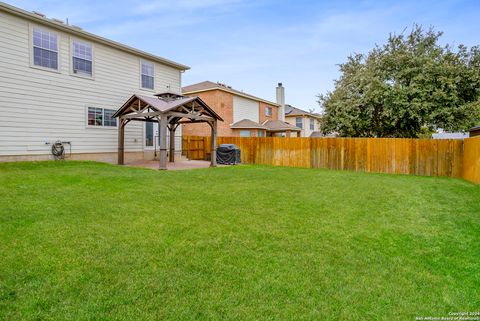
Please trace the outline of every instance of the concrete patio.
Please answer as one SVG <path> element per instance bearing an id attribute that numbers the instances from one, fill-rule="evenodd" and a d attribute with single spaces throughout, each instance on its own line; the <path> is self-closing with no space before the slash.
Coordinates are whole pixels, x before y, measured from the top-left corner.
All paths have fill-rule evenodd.
<path id="1" fill-rule="evenodd" d="M 196 160 L 177 160 L 174 162 L 167 162 L 167 170 L 184 170 L 191 169 L 206 168 L 210 167 L 210 161 Z M 159 160 L 152 160 L 150 161 L 140 161 L 128 163 L 125 165 L 133 167 L 140 167 L 154 169 L 159 169 Z M 225 166 L 224 164 L 219 166 Z"/>

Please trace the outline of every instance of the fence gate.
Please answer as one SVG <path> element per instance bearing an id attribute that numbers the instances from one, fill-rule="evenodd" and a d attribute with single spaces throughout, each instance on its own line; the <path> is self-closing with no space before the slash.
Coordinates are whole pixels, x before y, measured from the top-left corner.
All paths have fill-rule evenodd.
<path id="1" fill-rule="evenodd" d="M 206 137 L 190 137 L 186 136 L 188 137 L 183 137 L 182 142 L 182 155 L 186 156 L 188 159 L 195 160 L 208 160 L 208 156 L 205 151 L 206 141 Z"/>

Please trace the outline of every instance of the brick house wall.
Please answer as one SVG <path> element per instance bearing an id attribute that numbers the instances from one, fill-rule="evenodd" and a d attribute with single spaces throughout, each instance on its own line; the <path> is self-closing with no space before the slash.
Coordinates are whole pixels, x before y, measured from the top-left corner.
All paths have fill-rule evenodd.
<path id="1" fill-rule="evenodd" d="M 277 120 L 278 118 L 278 107 L 267 104 L 263 102 L 259 102 L 259 122 L 261 125 L 264 121 L 269 120 Z M 272 116 L 266 116 L 265 111 L 265 107 L 269 107 L 272 108 Z"/>
<path id="2" fill-rule="evenodd" d="M 192 94 L 198 96 L 218 114 L 225 120 L 217 123 L 217 132 L 218 136 L 229 137 L 236 137 L 240 136 L 240 129 L 231 130 L 230 126 L 233 122 L 233 94 L 231 93 L 220 90 L 211 90 Z M 182 136 L 211 136 L 211 129 L 209 125 L 205 123 L 198 123 L 196 124 L 186 124 L 182 125 Z M 271 120 L 278 119 L 278 107 L 276 106 L 269 105 L 263 102 L 259 102 L 259 123 L 262 123 L 266 120 Z M 272 108 L 272 116 L 268 118 L 265 114 L 265 107 L 268 106 Z M 254 137 L 258 136 L 257 130 L 251 130 L 251 136 Z"/>
<path id="3" fill-rule="evenodd" d="M 233 122 L 233 95 L 229 93 L 218 90 L 214 90 L 210 91 L 207 91 L 194 94 L 198 96 L 219 115 L 223 118 L 223 122 L 219 121 L 217 124 L 217 132 L 218 136 L 234 136 L 230 126 Z M 209 125 L 205 123 L 198 123 L 196 124 L 184 124 L 182 127 L 182 134 L 185 136 L 211 136 L 211 129 Z"/>

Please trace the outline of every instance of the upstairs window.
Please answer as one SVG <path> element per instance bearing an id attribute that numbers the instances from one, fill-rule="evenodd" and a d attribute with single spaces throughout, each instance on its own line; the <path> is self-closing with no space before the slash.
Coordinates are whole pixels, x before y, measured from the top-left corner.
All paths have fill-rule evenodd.
<path id="1" fill-rule="evenodd" d="M 33 62 L 34 66 L 37 66 L 51 69 L 58 70 L 58 47 L 57 34 L 34 26 L 33 31 Z"/>
<path id="2" fill-rule="evenodd" d="M 303 118 L 301 117 L 296 117 L 296 127 L 304 129 L 303 128 Z"/>
<path id="3" fill-rule="evenodd" d="M 107 109 L 92 107 L 88 107 L 88 125 L 91 126 L 115 127 L 117 126 L 117 119 L 112 117 L 115 112 L 115 110 L 111 109 Z"/>
<path id="4" fill-rule="evenodd" d="M 272 108 L 270 107 L 265 107 L 265 116 L 270 117 L 272 116 Z"/>
<path id="5" fill-rule="evenodd" d="M 310 130 L 311 130 L 313 131 L 315 127 L 315 121 L 312 117 L 310 120 Z"/>
<path id="6" fill-rule="evenodd" d="M 154 89 L 154 64 L 150 62 L 142 61 L 141 64 L 141 87 L 147 89 Z"/>
<path id="7" fill-rule="evenodd" d="M 83 42 L 76 40 L 74 40 L 72 44 L 72 57 L 73 73 L 77 74 L 92 75 L 92 59 L 93 61 L 92 52 L 92 48 L 91 44 Z"/>

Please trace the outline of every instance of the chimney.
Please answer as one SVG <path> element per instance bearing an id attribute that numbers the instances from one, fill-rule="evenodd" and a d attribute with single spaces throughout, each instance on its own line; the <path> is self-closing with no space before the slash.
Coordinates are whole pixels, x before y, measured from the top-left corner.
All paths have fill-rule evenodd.
<path id="1" fill-rule="evenodd" d="M 282 85 L 282 83 L 278 83 L 278 85 L 276 88 L 276 103 L 280 105 L 279 110 L 279 120 L 285 121 L 285 89 Z"/>

